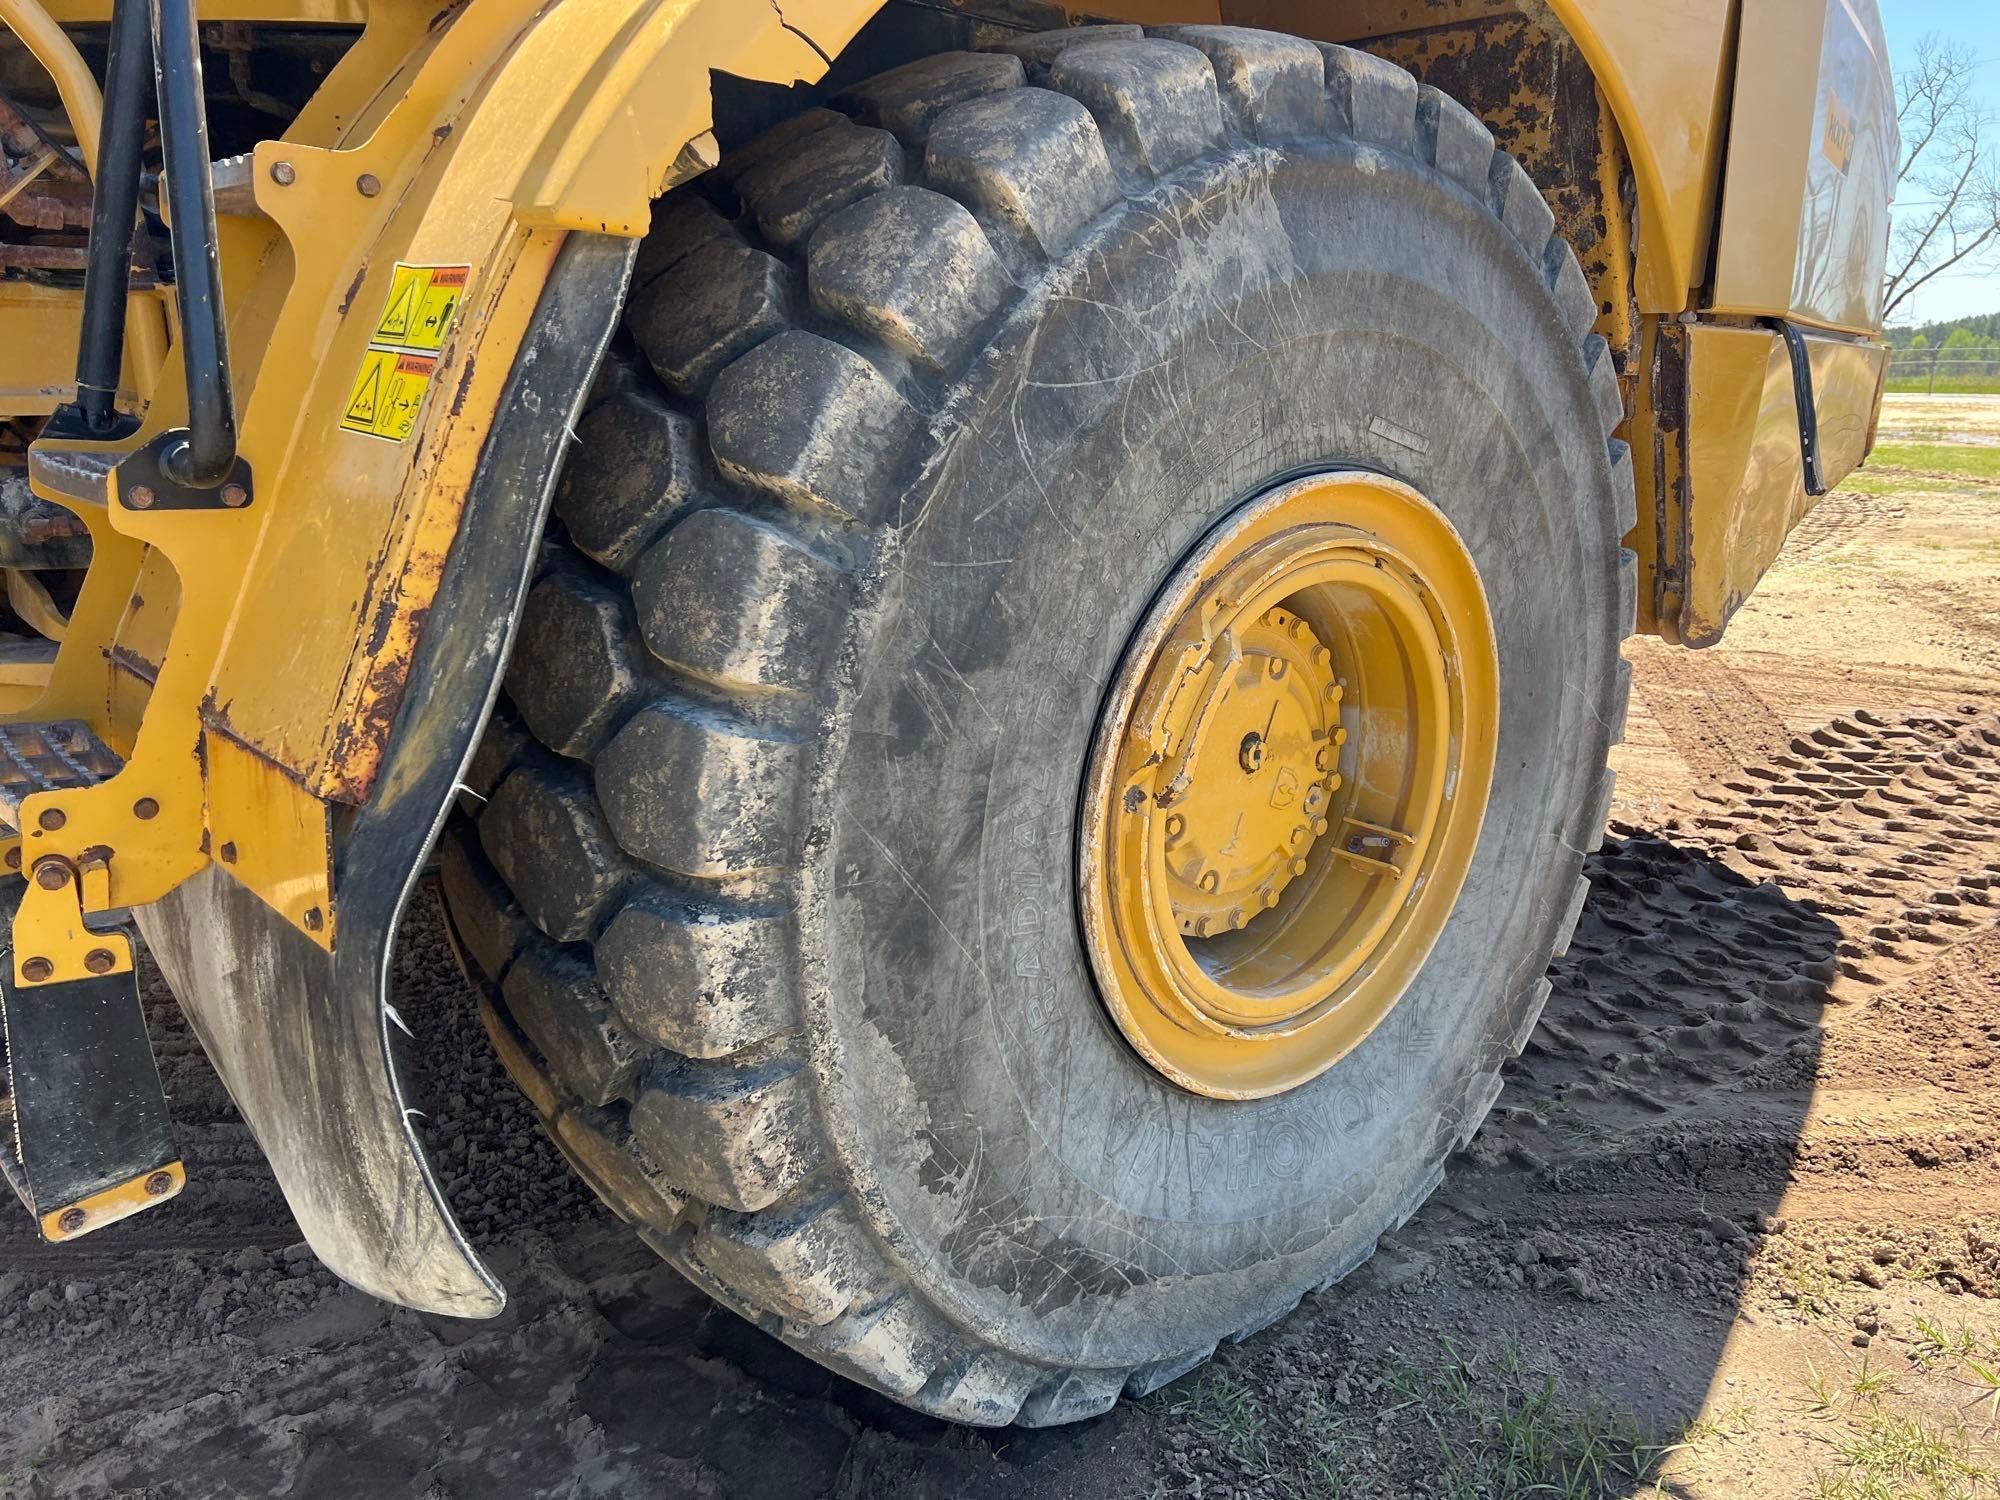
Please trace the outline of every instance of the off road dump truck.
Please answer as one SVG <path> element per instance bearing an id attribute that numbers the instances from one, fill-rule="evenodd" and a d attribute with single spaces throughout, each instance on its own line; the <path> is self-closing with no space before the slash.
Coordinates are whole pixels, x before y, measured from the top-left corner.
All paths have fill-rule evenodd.
<path id="1" fill-rule="evenodd" d="M 168 1202 L 185 1182 L 135 992 L 136 924 L 326 1265 L 378 1297 L 441 1314 L 491 1316 L 506 1295 L 452 1218 L 398 1081 L 389 960 L 403 910 L 431 870 L 493 1044 L 574 1167 L 639 1236 L 717 1299 L 831 1368 L 934 1415 L 979 1424 L 1070 1422 L 1170 1380 L 1358 1265 L 1435 1187 L 1534 1027 L 1606 822 L 1634 628 L 1692 648 L 1714 642 L 1802 514 L 1867 452 L 1884 369 L 1879 285 L 1899 137 L 1872 0 L 1105 0 L 1084 12 L 1025 0 L 30 0 L 0 0 L 0 547 L 11 617 L 0 660 L 0 791 L 12 940 L 3 975 L 8 1177 L 50 1241 Z"/>

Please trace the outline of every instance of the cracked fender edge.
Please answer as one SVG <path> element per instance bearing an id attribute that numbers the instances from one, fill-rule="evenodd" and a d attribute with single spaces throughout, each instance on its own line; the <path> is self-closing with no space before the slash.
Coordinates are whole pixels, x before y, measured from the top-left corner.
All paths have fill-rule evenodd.
<path id="1" fill-rule="evenodd" d="M 389 984 L 397 929 L 497 696 L 570 430 L 619 320 L 638 241 L 573 232 L 563 244 L 504 389 L 414 661 L 373 797 L 335 827 L 334 887 L 341 921 L 335 952 L 329 955 L 215 865 L 136 915 L 143 934 L 229 1093 L 258 1140 L 310 1247 L 343 1280 L 374 1295 L 421 1311 L 488 1318 L 505 1308 L 506 1292 L 469 1244 L 448 1205 L 410 1120 L 390 1040 Z"/>

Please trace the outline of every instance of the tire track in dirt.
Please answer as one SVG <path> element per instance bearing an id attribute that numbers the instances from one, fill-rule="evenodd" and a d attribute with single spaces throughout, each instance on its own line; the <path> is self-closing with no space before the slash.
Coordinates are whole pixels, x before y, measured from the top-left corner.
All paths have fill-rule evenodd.
<path id="1" fill-rule="evenodd" d="M 1697 780 L 1729 777 L 1784 743 L 1789 734 L 1784 721 L 1754 688 L 1716 653 L 1675 647 L 1648 652 L 1646 681 L 1640 691 L 1645 704 Z"/>
<path id="2" fill-rule="evenodd" d="M 1482 1140 L 1487 1157 L 1530 1169 L 1622 1131 L 1649 1137 L 1681 1128 L 1691 1115 L 1719 1115 L 1740 1125 L 1746 1142 L 1768 1137 L 1790 1153 L 1810 1110 L 1825 1037 L 1857 1012 L 2000 924 L 2000 713 L 1965 712 L 1889 719 L 1862 712 L 1838 718 L 1692 798 L 1658 830 L 1618 824 L 1590 865 L 1591 899 L 1568 954 L 1552 966 L 1552 997 Z M 1876 1154 L 1885 1170 L 1909 1154 L 1894 1146 Z M 1878 1115 L 1887 1107 L 1880 1095 L 1866 1095 Z M 1938 1132 L 1911 1128 L 1908 1140 Z"/>

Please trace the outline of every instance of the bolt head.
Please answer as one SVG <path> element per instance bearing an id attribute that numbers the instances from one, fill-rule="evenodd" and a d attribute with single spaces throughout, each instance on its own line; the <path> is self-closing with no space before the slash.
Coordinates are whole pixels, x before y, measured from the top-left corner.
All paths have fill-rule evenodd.
<path id="1" fill-rule="evenodd" d="M 54 964 L 45 957 L 31 957 L 23 961 L 21 968 L 22 977 L 30 983 L 39 983 L 47 981 L 54 973 Z"/>
<path id="2" fill-rule="evenodd" d="M 93 974 L 103 974 L 111 972 L 116 964 L 116 957 L 109 949 L 92 949 L 85 957 L 84 964 L 87 971 Z"/>
<path id="3" fill-rule="evenodd" d="M 7 850 L 4 857 L 5 866 L 8 870 L 17 871 L 21 869 L 22 863 L 21 851 L 17 845 Z"/>
<path id="4" fill-rule="evenodd" d="M 223 843 L 218 850 L 218 855 L 222 862 L 228 864 L 233 864 L 237 858 L 237 848 L 232 841 Z"/>
<path id="5" fill-rule="evenodd" d="M 247 490 L 241 485 L 234 482 L 222 486 L 221 498 L 224 505 L 231 508 L 239 508 L 247 503 L 249 497 Z"/>
<path id="6" fill-rule="evenodd" d="M 149 485 L 134 485 L 124 496 L 127 504 L 133 508 L 140 509 L 150 508 L 155 502 L 155 493 Z"/>
<path id="7" fill-rule="evenodd" d="M 290 186 L 296 179 L 296 170 L 290 162 L 281 160 L 273 163 L 268 171 L 271 178 L 279 186 Z"/>
<path id="8" fill-rule="evenodd" d="M 1239 747 L 1239 763 L 1245 774 L 1254 774 L 1264 762 L 1265 748 L 1263 737 L 1258 732 L 1253 731 L 1244 737 Z"/>
<path id="9" fill-rule="evenodd" d="M 142 820 L 149 820 L 157 816 L 159 809 L 159 804 L 156 799 L 149 797 L 141 797 L 133 805 L 133 812 L 136 817 Z"/>
<path id="10" fill-rule="evenodd" d="M 170 1191 L 173 1186 L 173 1178 L 170 1172 L 162 1170 L 148 1176 L 143 1185 L 145 1193 L 149 1196 L 160 1196 Z"/>
<path id="11" fill-rule="evenodd" d="M 50 808 L 44 810 L 39 814 L 38 823 L 43 830 L 53 832 L 59 830 L 66 825 L 66 816 L 60 809 Z"/>
<path id="12" fill-rule="evenodd" d="M 71 871 L 66 861 L 58 857 L 47 857 L 37 862 L 34 868 L 34 879 L 41 889 L 53 891 L 63 889 L 71 882 Z"/>
<path id="13" fill-rule="evenodd" d="M 82 1208 L 72 1207 L 62 1213 L 58 1220 L 58 1227 L 64 1234 L 74 1234 L 81 1230 L 87 1221 L 87 1214 Z"/>
<path id="14" fill-rule="evenodd" d="M 303 915 L 303 923 L 307 931 L 317 933 L 324 928 L 324 914 L 319 907 L 315 906 L 308 909 Z"/>
<path id="15" fill-rule="evenodd" d="M 379 194 L 382 186 L 380 180 L 373 173 L 363 173 L 356 180 L 356 187 L 362 196 L 371 198 Z"/>

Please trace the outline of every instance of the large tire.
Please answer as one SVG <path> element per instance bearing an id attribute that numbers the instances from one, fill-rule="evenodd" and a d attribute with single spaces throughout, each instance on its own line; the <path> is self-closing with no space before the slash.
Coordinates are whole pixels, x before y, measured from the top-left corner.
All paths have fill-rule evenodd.
<path id="1" fill-rule="evenodd" d="M 502 1053 L 582 1173 L 657 1250 L 720 1300 L 828 1366 L 934 1415 L 979 1424 L 1069 1422 L 1159 1386 L 1352 1269 L 1423 1201 L 1489 1107 L 1536 1018 L 1584 895 L 1580 861 L 1600 841 L 1627 684 L 1618 644 L 1633 619 L 1632 492 L 1615 379 L 1586 282 L 1528 178 L 1464 109 L 1370 55 L 1237 28 L 1111 29 L 1031 37 L 1007 54 L 947 54 L 895 71 L 779 129 L 660 207 L 627 318 L 638 360 L 603 383 L 563 480 L 548 567 L 534 588 L 480 776 L 478 828 L 446 849 L 446 901 Z M 1077 790 L 1103 688 L 1156 586 L 1221 513 L 1287 475 L 1332 464 L 1377 469 L 1412 483 L 1456 524 L 1488 588 L 1502 684 L 1495 790 L 1461 901 L 1390 1021 L 1314 1082 L 1254 1103 L 1203 1098 L 1170 1086 L 1126 1047 L 1099 1002 L 1073 914 Z"/>

